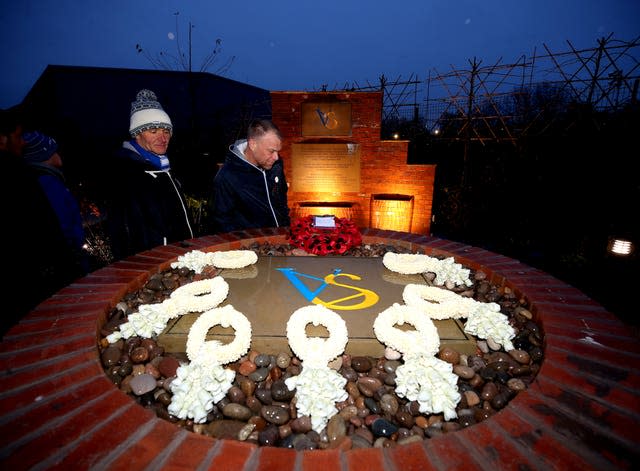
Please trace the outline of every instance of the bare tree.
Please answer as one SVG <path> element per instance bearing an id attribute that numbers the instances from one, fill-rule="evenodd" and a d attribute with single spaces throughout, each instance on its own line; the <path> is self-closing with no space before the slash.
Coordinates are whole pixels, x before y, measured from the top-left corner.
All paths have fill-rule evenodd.
<path id="1" fill-rule="evenodd" d="M 181 40 L 178 16 L 180 11 L 174 13 L 176 26 L 176 53 L 173 54 L 163 51 L 153 54 L 143 48 L 140 44 L 136 44 L 136 51 L 141 54 L 157 69 L 174 70 L 193 71 L 192 64 L 192 30 L 196 27 L 189 21 L 188 26 L 188 41 L 186 53 Z M 218 66 L 218 62 L 223 59 L 221 57 L 222 51 L 222 40 L 217 38 L 212 48 L 202 62 L 197 72 L 206 72 L 215 65 L 218 67 L 212 72 L 218 75 L 224 75 L 229 69 L 235 60 L 235 56 L 231 56 Z"/>

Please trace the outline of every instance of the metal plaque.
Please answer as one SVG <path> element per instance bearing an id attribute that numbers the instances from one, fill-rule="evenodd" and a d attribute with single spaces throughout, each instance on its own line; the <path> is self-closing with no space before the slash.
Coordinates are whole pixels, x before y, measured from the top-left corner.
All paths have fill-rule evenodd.
<path id="1" fill-rule="evenodd" d="M 320 193 L 351 192 L 360 192 L 360 145 L 351 143 L 333 144 L 312 144 L 302 143 L 292 145 L 292 172 L 291 191 L 296 192 L 316 192 Z"/>

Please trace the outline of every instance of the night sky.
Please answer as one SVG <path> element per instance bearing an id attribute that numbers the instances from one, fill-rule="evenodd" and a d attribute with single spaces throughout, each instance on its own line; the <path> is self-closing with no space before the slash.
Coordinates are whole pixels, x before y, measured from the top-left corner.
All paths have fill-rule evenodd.
<path id="1" fill-rule="evenodd" d="M 631 41 L 640 36 L 640 3 L 636 0 L 570 0 L 559 2 L 552 0 L 524 0 L 515 2 L 504 0 L 461 0 L 453 2 L 426 0 L 413 0 L 398 2 L 327 0 L 321 2 L 278 0 L 269 3 L 252 1 L 234 2 L 155 0 L 98 2 L 94 0 L 28 0 L 10 2 L 5 0 L 0 11 L 3 72 L 0 76 L 0 108 L 19 104 L 48 64 L 147 69 L 157 68 L 147 59 L 161 52 L 177 56 L 179 43 L 186 65 L 189 57 L 189 26 L 191 22 L 191 68 L 198 71 L 219 38 L 221 50 L 217 60 L 205 70 L 215 73 L 233 57 L 233 64 L 221 75 L 270 90 L 317 90 L 323 85 L 334 88 L 350 83 L 375 83 L 382 74 L 391 79 L 408 78 L 412 73 L 424 80 L 431 69 L 445 70 L 465 65 L 470 58 L 477 57 L 488 63 L 516 61 L 519 57 L 541 52 L 545 44 L 553 50 L 568 50 L 567 40 L 577 49 L 597 47 L 597 40 L 613 33 L 617 40 Z M 137 43 L 145 52 L 136 52 Z M 173 68 L 184 70 L 176 63 Z"/>

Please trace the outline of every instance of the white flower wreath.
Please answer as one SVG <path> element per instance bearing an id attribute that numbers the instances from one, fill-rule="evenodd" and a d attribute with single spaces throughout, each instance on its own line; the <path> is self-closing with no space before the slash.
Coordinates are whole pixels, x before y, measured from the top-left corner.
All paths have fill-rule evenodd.
<path id="1" fill-rule="evenodd" d="M 212 256 L 213 258 L 213 253 L 206 253 L 199 250 L 193 250 L 178 257 L 176 262 L 171 263 L 171 268 L 188 268 L 198 274 L 203 271 L 204 267 L 213 265 Z"/>
<path id="2" fill-rule="evenodd" d="M 214 364 L 227 364 L 240 358 L 250 347 L 252 331 L 250 321 L 231 305 L 213 309 L 203 313 L 193 324 L 188 335 L 186 347 L 187 356 L 192 361 L 198 359 L 199 363 Z M 235 337 L 231 343 L 224 345 L 216 341 L 206 341 L 206 337 L 210 328 L 218 324 L 225 328 L 232 327 L 235 331 Z"/>
<path id="3" fill-rule="evenodd" d="M 490 339 L 503 346 L 506 351 L 514 349 L 511 341 L 515 336 L 515 331 L 508 321 L 508 317 L 500 312 L 500 306 L 495 303 L 485 303 L 466 297 L 445 289 L 417 284 L 407 284 L 403 292 L 403 299 L 407 305 L 415 307 L 432 319 L 467 318 L 464 329 L 468 333 L 484 339 Z"/>
<path id="4" fill-rule="evenodd" d="M 291 316 L 287 324 L 286 332 L 292 351 L 309 366 L 324 366 L 343 352 L 348 339 L 346 323 L 338 314 L 322 305 L 312 305 L 297 309 Z M 315 337 L 306 337 L 306 326 L 311 323 L 315 326 L 324 325 L 329 332 L 329 338 Z"/>
<path id="5" fill-rule="evenodd" d="M 235 371 L 222 368 L 222 364 L 230 363 L 238 359 L 249 349 L 251 340 L 251 325 L 248 319 L 230 305 L 210 310 L 204 313 L 193 323 L 187 339 L 186 352 L 192 363 L 178 367 L 176 379 L 171 383 L 172 400 L 168 408 L 169 412 L 179 418 L 192 418 L 197 424 L 206 421 L 207 414 L 213 409 L 213 405 L 224 397 L 230 388 L 235 377 Z M 206 341 L 206 336 L 210 328 L 218 324 L 227 327 L 232 326 L 235 331 L 235 337 L 231 343 L 224 345 L 217 341 Z"/>
<path id="6" fill-rule="evenodd" d="M 420 412 L 437 413 L 443 412 L 447 419 L 456 417 L 455 405 L 461 399 L 457 389 L 457 377 L 453 372 L 453 366 L 434 357 L 439 348 L 439 336 L 433 322 L 415 307 L 400 305 L 396 303 L 378 315 L 374 323 L 374 331 L 379 340 L 396 350 L 404 353 L 405 363 L 396 369 L 396 394 L 412 401 L 418 401 Z M 416 331 L 402 331 L 394 326 L 408 323 L 414 325 Z"/>
<path id="7" fill-rule="evenodd" d="M 440 341 L 437 330 L 431 319 L 427 317 L 417 308 L 410 306 L 395 303 L 379 314 L 374 321 L 373 329 L 377 338 L 385 344 L 409 357 L 428 355 L 434 355 L 438 352 Z M 403 326 L 405 323 L 414 326 L 416 330 L 402 330 L 394 326 L 396 325 Z"/>
<path id="8" fill-rule="evenodd" d="M 326 364 L 343 352 L 348 339 L 348 334 L 345 322 L 337 313 L 321 305 L 314 305 L 300 308 L 293 313 L 287 323 L 287 336 L 292 350 L 302 361 L 302 372 L 298 375 L 286 379 L 285 383 L 290 390 L 296 390 L 296 408 L 300 416 L 310 416 L 313 430 L 320 433 L 326 425 L 329 419 L 338 412 L 335 403 L 346 399 L 348 395 L 344 388 L 347 380 L 336 371 L 329 368 Z M 325 326 L 329 332 L 329 337 L 325 339 L 318 337 L 309 338 L 306 334 L 306 326 L 311 323 L 316 326 L 321 325 Z"/>
<path id="9" fill-rule="evenodd" d="M 391 252 L 386 252 L 383 257 L 382 261 L 385 267 L 392 271 L 403 274 L 419 274 L 428 271 L 429 265 L 429 257 L 421 254 L 402 254 Z"/>
<path id="10" fill-rule="evenodd" d="M 251 265 L 257 262 L 257 254 L 251 250 L 237 250 L 210 252 L 206 253 L 198 250 L 194 250 L 178 257 L 176 262 L 171 263 L 171 268 L 180 268 L 184 267 L 192 270 L 196 273 L 201 273 L 206 266 L 214 266 L 218 268 L 229 268 L 227 269 L 242 268 Z"/>
<path id="11" fill-rule="evenodd" d="M 172 301 L 172 318 L 183 315 L 190 312 L 202 312 L 213 308 L 217 306 L 227 298 L 229 290 L 229 285 L 220 275 L 213 278 L 200 280 L 183 285 L 179 287 L 171 293 L 170 298 Z"/>
<path id="12" fill-rule="evenodd" d="M 225 251 L 213 252 L 212 257 L 213 265 L 218 268 L 232 269 L 241 268 L 251 265 L 257 262 L 257 254 L 251 250 L 233 250 L 229 251 Z"/>
<path id="13" fill-rule="evenodd" d="M 397 273 L 404 274 L 416 274 L 428 272 L 436 273 L 436 277 L 434 283 L 438 285 L 442 285 L 448 282 L 458 285 L 472 286 L 472 283 L 469 277 L 470 270 L 462 267 L 462 265 L 454 261 L 453 256 L 442 260 L 422 254 L 400 254 L 392 252 L 387 252 L 383 257 L 383 263 L 386 268 Z"/>
<path id="14" fill-rule="evenodd" d="M 119 329 L 106 337 L 109 343 L 113 343 L 122 338 L 128 338 L 135 335 L 147 338 L 160 334 L 165 328 L 170 319 L 183 315 L 189 312 L 201 312 L 215 307 L 227 298 L 229 287 L 227 282 L 221 277 L 215 277 L 211 279 L 201 280 L 184 285 L 175 290 L 170 297 L 161 303 L 153 304 L 143 304 L 138 307 L 138 312 L 129 315 L 127 322 L 120 325 Z"/>
<path id="15" fill-rule="evenodd" d="M 403 291 L 403 300 L 408 306 L 412 306 L 419 310 L 430 318 L 439 320 L 451 318 L 457 319 L 462 317 L 466 318 L 470 312 L 476 308 L 477 303 L 474 299 L 463 297 L 454 292 L 441 288 L 420 284 L 407 284 Z"/>

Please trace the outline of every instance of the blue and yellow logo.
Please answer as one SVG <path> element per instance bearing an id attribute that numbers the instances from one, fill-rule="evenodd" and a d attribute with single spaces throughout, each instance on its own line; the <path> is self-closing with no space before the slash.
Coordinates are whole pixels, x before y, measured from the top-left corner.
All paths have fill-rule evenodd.
<path id="1" fill-rule="evenodd" d="M 343 273 L 341 269 L 335 269 L 333 273 L 329 274 L 322 278 L 296 271 L 294 268 L 277 268 L 308 301 L 314 304 L 322 305 L 330 309 L 337 310 L 356 310 L 368 308 L 376 304 L 379 300 L 379 296 L 373 291 L 360 287 L 342 283 L 337 281 L 337 277 L 344 277 L 350 280 L 359 281 L 363 279 L 358 275 Z M 328 301 L 320 298 L 320 294 L 329 286 L 334 286 L 356 292 L 353 294 Z M 304 278 L 319 281 L 320 285 L 314 290 L 306 286 L 302 280 Z M 358 300 L 360 301 L 354 304 Z"/>

